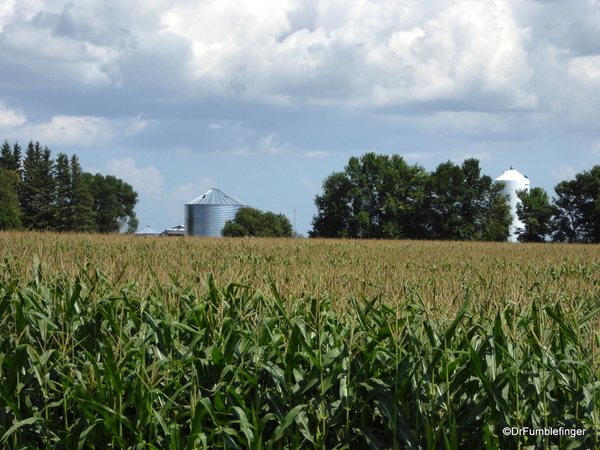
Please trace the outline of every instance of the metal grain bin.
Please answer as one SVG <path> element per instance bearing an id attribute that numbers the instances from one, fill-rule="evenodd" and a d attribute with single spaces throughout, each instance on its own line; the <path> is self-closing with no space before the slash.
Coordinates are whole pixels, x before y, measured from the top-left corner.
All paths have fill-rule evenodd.
<path id="1" fill-rule="evenodd" d="M 134 235 L 147 236 L 156 236 L 160 235 L 160 232 L 156 230 L 149 226 L 147 226 L 143 228 L 134 233 Z"/>
<path id="2" fill-rule="evenodd" d="M 185 236 L 220 237 L 222 228 L 228 220 L 233 220 L 238 210 L 245 205 L 218 189 L 213 188 L 201 196 L 191 201 L 185 205 Z"/>

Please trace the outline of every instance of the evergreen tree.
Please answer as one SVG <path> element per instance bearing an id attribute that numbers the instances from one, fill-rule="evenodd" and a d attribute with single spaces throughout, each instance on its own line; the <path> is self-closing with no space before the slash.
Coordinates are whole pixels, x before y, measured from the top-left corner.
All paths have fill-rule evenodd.
<path id="1" fill-rule="evenodd" d="M 70 200 L 68 215 L 70 219 L 70 230 L 77 232 L 89 232 L 93 231 L 95 227 L 95 223 L 93 207 L 94 200 L 90 191 L 90 187 L 86 181 L 85 177 L 76 155 L 72 155 L 70 165 L 70 181 L 71 181 L 69 194 Z"/>
<path id="2" fill-rule="evenodd" d="M 5 140 L 0 149 L 0 168 L 14 171 L 20 176 L 22 171 L 21 166 L 21 159 L 22 155 L 20 146 L 16 142 L 11 149 L 11 147 L 8 141 Z"/>
<path id="3" fill-rule="evenodd" d="M 0 168 L 0 230 L 4 230 L 17 229 L 21 228 L 21 223 L 19 215 L 19 204 L 18 189 L 20 181 L 18 174 L 14 171 Z"/>
<path id="4" fill-rule="evenodd" d="M 51 157 L 51 151 L 46 147 L 42 147 L 39 142 L 29 142 L 24 159 L 21 158 L 21 149 L 17 142 L 11 147 L 8 141 L 4 141 L 0 149 L 0 170 L 7 171 L 2 173 L 0 189 L 0 228 L 13 228 L 22 226 L 27 229 L 44 230 L 109 233 L 124 230 L 132 234 L 139 226 L 134 210 L 137 200 L 137 194 L 130 185 L 112 176 L 92 175 L 83 171 L 75 154 L 69 159 L 65 153 L 59 153 L 55 162 Z M 17 203 L 9 207 L 6 198 L 11 198 L 8 192 L 16 193 Z M 12 220 L 17 213 L 17 221 Z"/>
<path id="5" fill-rule="evenodd" d="M 22 220 L 23 226 L 28 229 L 44 230 L 49 229 L 53 226 L 53 219 L 52 206 L 54 198 L 54 180 L 53 167 L 54 163 L 50 157 L 51 153 L 47 147 L 42 148 L 39 143 L 31 141 L 28 145 L 25 158 L 23 162 L 23 181 L 21 185 L 20 197 Z"/>
<path id="6" fill-rule="evenodd" d="M 62 232 L 71 230 L 72 217 L 70 213 L 71 193 L 71 175 L 68 156 L 60 152 L 57 156 L 54 168 L 54 176 L 55 186 L 54 201 L 52 205 L 52 224 L 51 229 Z"/>

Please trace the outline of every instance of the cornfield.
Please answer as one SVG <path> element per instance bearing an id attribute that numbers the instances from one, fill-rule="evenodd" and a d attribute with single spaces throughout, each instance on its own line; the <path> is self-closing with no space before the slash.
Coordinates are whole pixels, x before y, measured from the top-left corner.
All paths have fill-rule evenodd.
<path id="1" fill-rule="evenodd" d="M 487 244 L 446 242 L 278 240 L 274 239 L 157 239 L 117 236 L 1 233 L 0 256 L 0 448 L 13 449 L 365 449 L 599 449 L 600 413 L 599 375 L 600 255 L 595 246 Z M 509 430 L 552 430 L 556 433 L 503 432 Z"/>

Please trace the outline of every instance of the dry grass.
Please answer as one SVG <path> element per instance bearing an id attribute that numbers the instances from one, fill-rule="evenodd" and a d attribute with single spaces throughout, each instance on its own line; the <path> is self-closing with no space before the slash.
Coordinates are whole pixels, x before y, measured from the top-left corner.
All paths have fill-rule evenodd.
<path id="1" fill-rule="evenodd" d="M 233 281 L 263 290 L 272 280 L 286 299 L 305 295 L 332 296 L 342 309 L 351 295 L 362 295 L 370 299 L 376 297 L 389 306 L 409 300 L 421 300 L 428 309 L 452 315 L 468 295 L 472 301 L 488 308 L 507 301 L 525 305 L 535 298 L 564 301 L 567 305 L 579 299 L 597 295 L 600 278 L 600 254 L 596 245 L 535 244 L 515 244 L 412 241 L 352 241 L 279 239 L 143 238 L 132 236 L 66 235 L 47 233 L 1 233 L 0 258 L 11 257 L 17 276 L 26 277 L 31 269 L 33 254 L 47 264 L 49 272 L 60 272 L 69 278 L 78 276 L 84 267 L 99 268 L 113 285 L 120 285 L 133 281 L 143 285 L 157 283 L 196 287 L 200 296 L 206 293 L 206 287 L 203 283 L 206 273 L 212 273 L 218 286 Z"/>

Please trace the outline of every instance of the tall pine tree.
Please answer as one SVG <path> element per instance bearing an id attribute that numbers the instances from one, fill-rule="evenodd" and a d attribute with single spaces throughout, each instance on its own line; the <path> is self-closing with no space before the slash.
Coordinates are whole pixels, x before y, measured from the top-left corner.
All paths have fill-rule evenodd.
<path id="1" fill-rule="evenodd" d="M 17 229 L 21 228 L 21 223 L 19 215 L 19 205 L 18 188 L 20 181 L 18 174 L 14 171 L 0 168 L 0 230 L 4 230 Z"/>
<path id="2" fill-rule="evenodd" d="M 70 160 L 65 153 L 60 153 L 57 157 L 54 170 L 55 188 L 54 201 L 52 207 L 53 224 L 52 229 L 58 231 L 93 232 L 95 228 L 93 205 L 93 199 L 90 192 L 90 188 L 86 181 L 76 155 L 73 155 Z"/>
<path id="3" fill-rule="evenodd" d="M 12 148 L 6 139 L 0 148 L 0 168 L 15 171 L 20 176 L 22 171 L 21 166 L 21 148 L 16 142 Z"/>
<path id="4" fill-rule="evenodd" d="M 71 217 L 70 218 L 71 188 L 71 176 L 68 156 L 60 152 L 57 156 L 54 168 L 54 175 L 55 185 L 54 200 L 52 206 L 52 229 L 56 231 L 70 231 Z"/>
<path id="5" fill-rule="evenodd" d="M 83 171 L 76 155 L 72 155 L 70 163 L 70 179 L 71 183 L 69 192 L 70 200 L 68 215 L 70 219 L 70 230 L 77 232 L 88 232 L 95 231 L 96 224 L 95 221 L 95 215 L 93 209 L 94 200 L 91 193 L 90 187 L 86 181 Z"/>
<path id="6" fill-rule="evenodd" d="M 53 169 L 54 164 L 51 158 L 51 151 L 46 147 L 42 148 L 39 143 L 31 141 L 28 145 L 25 158 L 23 162 L 23 178 L 20 193 L 20 199 L 22 219 L 23 226 L 27 229 L 44 230 L 53 229 L 53 221 L 52 206 L 55 194 L 54 189 L 55 183 Z"/>

